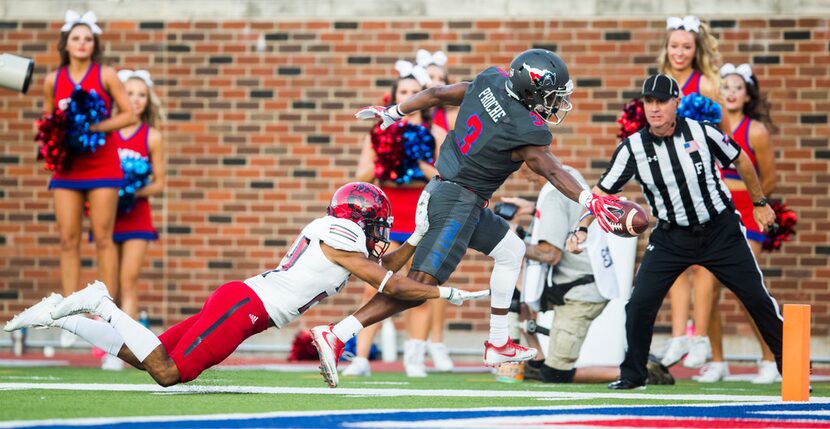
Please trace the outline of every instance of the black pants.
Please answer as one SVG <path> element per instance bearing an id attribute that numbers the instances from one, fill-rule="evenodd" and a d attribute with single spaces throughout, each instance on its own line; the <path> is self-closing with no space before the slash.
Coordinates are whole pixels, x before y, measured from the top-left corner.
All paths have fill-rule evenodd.
<path id="1" fill-rule="evenodd" d="M 758 327 L 765 341 L 769 345 L 781 372 L 783 320 L 776 301 L 771 297 L 764 284 L 762 274 L 741 230 L 739 216 L 733 212 L 723 212 L 707 225 L 693 229 L 660 224 L 653 232 L 636 276 L 633 291 L 626 308 L 626 331 L 628 347 L 621 369 L 621 378 L 643 384 L 648 376 L 646 367 L 656 316 L 666 294 L 679 275 L 691 265 L 700 265 L 712 272 L 722 284 L 731 290 L 745 306 Z"/>

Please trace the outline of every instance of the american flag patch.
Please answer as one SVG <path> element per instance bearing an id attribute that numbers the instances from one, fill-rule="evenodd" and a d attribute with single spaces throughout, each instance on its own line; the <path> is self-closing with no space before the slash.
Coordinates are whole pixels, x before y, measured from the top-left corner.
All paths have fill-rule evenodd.
<path id="1" fill-rule="evenodd" d="M 688 141 L 684 143 L 684 149 L 685 149 L 687 153 L 690 153 L 698 151 L 699 147 L 697 142 L 694 140 L 690 141 Z"/>
<path id="2" fill-rule="evenodd" d="M 342 226 L 334 224 L 330 226 L 329 233 L 335 235 L 342 237 L 351 241 L 352 242 L 357 242 L 358 235 L 357 234 Z"/>

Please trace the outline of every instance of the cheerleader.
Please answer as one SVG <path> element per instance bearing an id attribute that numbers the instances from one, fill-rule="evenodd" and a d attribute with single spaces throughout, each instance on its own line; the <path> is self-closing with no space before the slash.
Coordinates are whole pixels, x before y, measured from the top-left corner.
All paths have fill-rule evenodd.
<path id="1" fill-rule="evenodd" d="M 669 75 L 681 84 L 681 90 L 684 96 L 694 93 L 700 94 L 715 101 L 720 100 L 718 71 L 716 67 L 720 60 L 717 41 L 712 34 L 707 24 L 701 22 L 698 17 L 689 15 L 683 18 L 671 17 L 667 19 L 667 32 L 663 47 L 658 57 L 658 64 L 661 73 Z"/>
<path id="2" fill-rule="evenodd" d="M 102 99 L 109 112 L 114 102 L 120 113 L 91 126 L 90 131 L 108 133 L 106 143 L 92 151 L 73 155 L 67 167 L 55 172 L 49 184 L 49 189 L 53 191 L 57 226 L 60 237 L 60 254 L 61 282 L 64 296 L 68 296 L 78 288 L 80 280 L 80 255 L 81 227 L 85 203 L 89 204 L 89 215 L 96 248 L 98 268 L 98 278 L 108 284 L 115 284 L 117 276 L 117 251 L 112 239 L 119 188 L 122 184 L 123 174 L 118 161 L 118 153 L 111 132 L 136 123 L 137 119 L 123 86 L 112 67 L 101 65 L 102 51 L 99 37 L 101 30 L 96 23 L 96 16 L 91 11 L 82 16 L 68 10 L 58 45 L 60 60 L 60 69 L 46 77 L 44 85 L 44 111 L 49 115 L 57 108 L 64 108 L 76 86 L 90 92 L 94 90 Z M 62 337 L 62 345 L 67 346 L 74 342 L 74 337 Z"/>
<path id="3" fill-rule="evenodd" d="M 418 111 L 406 116 L 403 121 L 383 131 L 378 123 L 365 139 L 362 148 L 355 181 L 376 182 L 390 199 L 394 221 L 390 234 L 390 251 L 400 246 L 412 233 L 415 227 L 414 214 L 418 199 L 425 185 L 438 172 L 433 165 L 438 156 L 438 147 L 432 134 L 437 128 L 430 121 L 429 111 Z M 398 61 L 395 66 L 400 76 L 391 87 L 389 105 L 400 103 L 424 89 L 430 80 L 426 71 L 421 67 L 405 61 Z M 344 376 L 367 376 L 371 374 L 368 358 L 374 337 L 381 324 L 376 324 L 362 330 L 357 337 L 356 353 L 351 365 L 342 371 Z M 426 373 L 423 361 L 426 345 L 425 341 L 415 342 L 407 341 L 405 345 L 404 364 L 408 376 L 425 377 Z M 428 150 L 433 153 L 425 159 L 409 159 L 404 149 L 408 145 Z M 364 290 L 364 303 L 376 293 L 375 289 L 368 286 Z M 405 135 L 411 137 L 405 142 Z"/>
<path id="4" fill-rule="evenodd" d="M 774 131 L 775 127 L 770 116 L 770 104 L 760 92 L 758 82 L 749 65 L 745 64 L 736 67 L 732 64 L 726 64 L 720 69 L 721 81 L 721 94 L 726 105 L 725 115 L 731 124 L 737 124 L 731 134 L 733 139 L 752 160 L 760 179 L 764 195 L 770 196 L 776 188 L 776 178 L 773 149 L 769 142 L 770 130 Z M 748 243 L 757 260 L 766 236 L 756 224 L 752 214 L 754 207 L 744 183 L 731 165 L 721 170 L 724 182 L 730 191 L 735 208 L 740 212 Z M 714 310 L 711 314 L 709 326 L 709 335 L 712 347 L 712 361 L 704 368 L 696 379 L 700 382 L 717 382 L 729 375 L 728 365 L 724 362 L 720 312 Z M 774 356 L 762 338 L 755 324 L 748 318 L 762 351 L 762 359 L 759 364 L 758 375 L 751 382 L 757 384 L 770 384 L 780 379 Z M 716 309 L 719 298 L 720 284 L 716 283 L 715 287 L 713 309 Z"/>

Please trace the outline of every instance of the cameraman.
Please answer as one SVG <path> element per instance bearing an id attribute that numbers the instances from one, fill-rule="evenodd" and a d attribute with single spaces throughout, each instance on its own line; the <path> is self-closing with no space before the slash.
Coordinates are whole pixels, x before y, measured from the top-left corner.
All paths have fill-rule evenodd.
<path id="1" fill-rule="evenodd" d="M 619 368 L 614 366 L 574 367 L 591 322 L 601 314 L 610 299 L 618 295 L 614 269 L 603 234 L 588 234 L 601 242 L 589 243 L 588 251 L 577 254 L 563 251 L 566 241 L 582 212 L 581 206 L 571 201 L 547 182 L 540 191 L 535 208 L 532 202 L 519 198 L 504 198 L 507 204 L 496 208 L 496 213 L 511 214 L 510 205 L 518 206 L 514 214 L 534 214 L 527 241 L 525 276 L 522 287 L 520 310 L 521 320 L 533 320 L 535 311 L 554 310 L 554 317 L 550 332 L 550 340 L 547 354 L 543 354 L 541 349 L 535 360 L 527 361 L 524 377 L 550 383 L 598 383 L 616 380 L 619 376 Z M 674 384 L 673 379 L 667 369 L 652 361 L 649 365 L 649 383 L 654 384 Z M 566 165 L 566 170 L 587 189 L 587 185 L 579 172 Z M 534 335 L 525 335 L 532 347 L 537 340 Z M 601 291 L 595 276 L 603 281 Z"/>

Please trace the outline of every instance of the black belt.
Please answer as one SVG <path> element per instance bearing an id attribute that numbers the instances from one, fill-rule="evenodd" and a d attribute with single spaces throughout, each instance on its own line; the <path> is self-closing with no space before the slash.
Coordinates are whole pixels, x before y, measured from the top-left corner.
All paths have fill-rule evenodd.
<path id="1" fill-rule="evenodd" d="M 685 226 L 669 222 L 663 221 L 662 220 L 658 222 L 658 227 L 663 230 L 667 231 L 675 229 L 695 233 L 702 233 L 711 229 L 720 222 L 729 217 L 729 215 L 734 213 L 727 209 L 728 210 L 724 210 L 713 218 L 706 222 L 693 225 Z"/>
<path id="2" fill-rule="evenodd" d="M 472 189 L 466 186 L 456 182 L 448 180 L 436 174 L 434 177 L 435 180 L 442 182 L 450 183 L 460 187 L 474 194 L 478 199 L 482 200 L 482 208 L 485 208 L 489 206 L 489 200 L 485 199 L 480 196 Z"/>

